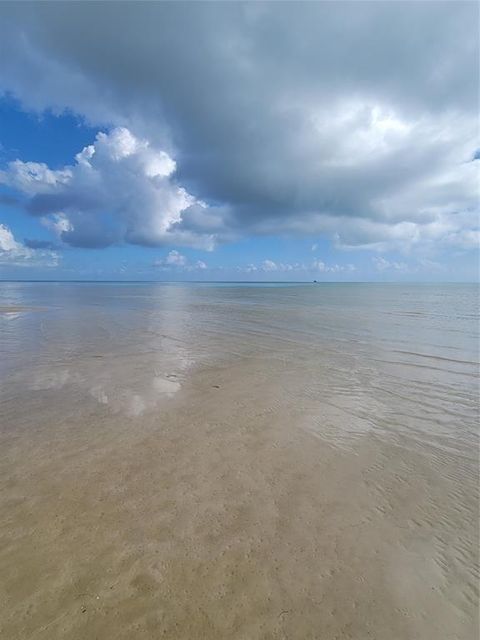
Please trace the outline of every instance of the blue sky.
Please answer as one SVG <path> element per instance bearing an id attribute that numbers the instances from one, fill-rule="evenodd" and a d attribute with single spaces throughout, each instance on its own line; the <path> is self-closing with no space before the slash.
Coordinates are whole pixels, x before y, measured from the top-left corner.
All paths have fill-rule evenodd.
<path id="1" fill-rule="evenodd" d="M 478 33 L 474 26 L 478 5 L 433 2 L 395 6 L 390 3 L 344 5 L 272 3 L 255 5 L 239 3 L 182 5 L 78 4 L 68 11 L 61 5 L 1 6 L 0 61 L 0 279 L 391 281 L 470 281 L 478 279 L 478 156 L 478 93 L 471 79 L 478 77 Z M 88 24 L 89 42 L 80 36 Z M 182 46 L 171 33 L 183 36 Z M 119 29 L 108 29 L 113 19 Z M 415 19 L 417 33 L 409 28 Z"/>

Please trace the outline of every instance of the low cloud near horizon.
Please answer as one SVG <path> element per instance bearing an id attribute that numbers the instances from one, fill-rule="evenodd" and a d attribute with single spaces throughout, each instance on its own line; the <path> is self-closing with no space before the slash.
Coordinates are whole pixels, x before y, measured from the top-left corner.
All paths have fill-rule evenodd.
<path id="1" fill-rule="evenodd" d="M 125 243 L 149 246 L 181 246 L 212 250 L 215 246 L 241 237 L 264 235 L 326 235 L 337 248 L 429 255 L 441 250 L 462 250 L 478 246 L 478 56 L 478 4 L 466 2 L 352 3 L 3 3 L 0 7 L 0 91 L 12 93 L 27 110 L 73 111 L 99 130 L 98 136 L 67 165 L 56 169 L 23 157 L 2 168 L 0 181 L 20 194 L 25 211 L 42 219 L 59 242 L 78 247 L 103 247 Z M 387 268 L 380 260 L 375 268 Z"/>

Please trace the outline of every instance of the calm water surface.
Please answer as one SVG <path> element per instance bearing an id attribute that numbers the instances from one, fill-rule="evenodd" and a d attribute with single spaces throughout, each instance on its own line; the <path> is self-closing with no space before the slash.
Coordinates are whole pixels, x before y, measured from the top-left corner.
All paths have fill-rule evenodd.
<path id="1" fill-rule="evenodd" d="M 35 410 L 35 420 L 52 419 L 52 402 L 58 418 L 73 407 L 78 411 L 107 405 L 112 412 L 135 416 L 154 410 L 163 399 L 177 392 L 191 373 L 205 366 L 227 365 L 238 360 L 256 358 L 274 384 L 277 371 L 291 373 L 291 384 L 278 391 L 292 394 L 291 402 L 303 402 L 311 418 L 309 428 L 340 444 L 373 429 L 384 438 L 402 435 L 474 459 L 477 451 L 479 347 L 479 290 L 477 285 L 324 284 L 312 285 L 277 285 L 104 283 L 0 283 L 0 352 L 1 400 L 8 418 L 2 428 L 13 429 L 17 422 L 25 423 L 25 414 Z M 323 407 L 316 421 L 315 407 Z"/>
<path id="2" fill-rule="evenodd" d="M 372 638 L 469 640 L 478 636 L 478 345 L 478 287 L 471 285 L 389 285 L 377 284 L 265 285 L 1 283 L 0 292 L 0 510 L 5 514 L 0 531 L 1 599 L 0 625 L 6 638 L 175 638 Z"/>

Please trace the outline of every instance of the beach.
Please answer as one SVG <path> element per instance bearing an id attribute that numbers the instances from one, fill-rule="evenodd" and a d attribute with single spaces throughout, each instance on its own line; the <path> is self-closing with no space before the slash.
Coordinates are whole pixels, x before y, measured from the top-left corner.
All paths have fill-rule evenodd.
<path id="1" fill-rule="evenodd" d="M 287 639 L 469 639 L 478 636 L 478 285 L 245 285 L 44 283 L 0 283 L 1 414 L 0 445 L 1 514 L 0 551 L 0 635 L 11 640 L 70 638 Z"/>

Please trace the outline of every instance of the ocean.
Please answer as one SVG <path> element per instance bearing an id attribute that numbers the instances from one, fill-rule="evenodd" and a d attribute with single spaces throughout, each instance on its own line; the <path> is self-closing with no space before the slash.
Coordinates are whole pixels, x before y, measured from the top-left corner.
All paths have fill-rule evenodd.
<path id="1" fill-rule="evenodd" d="M 477 632 L 479 420 L 479 286 L 474 284 L 133 283 L 1 282 L 0 287 L 0 435 L 2 534 L 1 573 L 9 606 L 0 616 L 6 638 L 76 637 L 148 637 L 160 630 L 170 638 L 387 638 L 470 638 Z"/>

